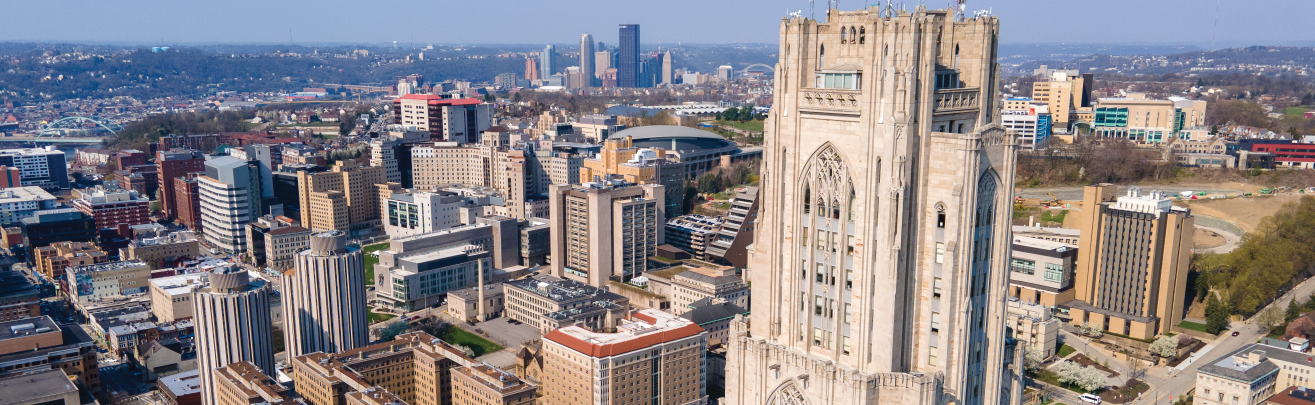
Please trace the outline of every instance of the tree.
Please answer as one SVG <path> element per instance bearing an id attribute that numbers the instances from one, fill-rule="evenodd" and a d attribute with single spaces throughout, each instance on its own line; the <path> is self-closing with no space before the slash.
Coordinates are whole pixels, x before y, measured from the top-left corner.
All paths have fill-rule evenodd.
<path id="1" fill-rule="evenodd" d="M 391 341 L 397 336 L 408 331 L 410 327 L 408 323 L 398 318 L 384 327 L 380 332 L 381 341 Z"/>
<path id="2" fill-rule="evenodd" d="M 1129 368 L 1127 378 L 1140 380 L 1144 379 L 1148 368 L 1147 364 L 1141 360 L 1129 357 Z"/>
<path id="3" fill-rule="evenodd" d="M 1216 335 L 1228 328 L 1229 324 L 1229 318 L 1231 312 L 1226 305 L 1218 300 L 1214 294 L 1211 294 L 1207 300 L 1207 306 L 1206 310 L 1207 318 L 1206 332 Z"/>
<path id="4" fill-rule="evenodd" d="M 1058 373 L 1060 382 L 1066 384 L 1074 385 L 1086 391 L 1093 391 L 1105 386 L 1107 377 L 1107 374 L 1093 367 L 1087 367 L 1071 361 L 1066 361 L 1060 362 Z"/>
<path id="5" fill-rule="evenodd" d="M 1151 353 L 1164 358 L 1170 358 L 1177 355 L 1178 339 L 1170 336 L 1161 336 L 1150 345 L 1149 350 Z"/>
<path id="6" fill-rule="evenodd" d="M 1103 336 L 1103 332 L 1098 328 L 1090 326 L 1089 322 L 1084 322 L 1079 328 L 1079 330 L 1082 335 L 1094 338 L 1099 338 Z"/>
<path id="7" fill-rule="evenodd" d="M 1039 346 L 1033 345 L 1027 345 L 1024 358 L 1025 364 L 1025 369 L 1030 372 L 1036 372 L 1041 369 L 1041 364 L 1045 361 L 1045 357 L 1044 353 Z"/>
<path id="8" fill-rule="evenodd" d="M 722 118 L 727 121 L 734 120 L 738 118 L 739 114 L 738 109 L 734 107 L 728 107 L 722 114 Z"/>

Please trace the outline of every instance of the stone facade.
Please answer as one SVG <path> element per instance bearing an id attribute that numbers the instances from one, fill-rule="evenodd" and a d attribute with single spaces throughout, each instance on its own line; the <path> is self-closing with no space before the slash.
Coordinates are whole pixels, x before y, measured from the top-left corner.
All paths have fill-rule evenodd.
<path id="1" fill-rule="evenodd" d="M 795 16 L 781 21 L 781 58 L 776 67 L 775 103 L 766 123 L 761 204 L 748 272 L 754 289 L 751 319 L 732 320 L 726 377 L 726 405 L 773 404 L 1010 404 L 1021 399 L 1021 382 L 1014 348 L 1006 343 L 1004 317 L 1016 140 L 999 125 L 997 42 L 1000 21 L 990 16 L 963 18 L 950 11 L 895 12 L 874 7 L 856 12 L 827 11 L 825 23 Z"/>

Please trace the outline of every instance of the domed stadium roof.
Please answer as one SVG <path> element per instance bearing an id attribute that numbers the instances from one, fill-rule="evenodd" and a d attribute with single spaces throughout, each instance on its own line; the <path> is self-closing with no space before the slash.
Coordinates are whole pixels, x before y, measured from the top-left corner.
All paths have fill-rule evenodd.
<path id="1" fill-rule="evenodd" d="M 730 141 L 715 133 L 683 126 L 655 125 L 630 128 L 618 132 L 609 136 L 612 140 L 631 136 L 634 147 L 645 148 L 657 148 L 669 150 L 673 149 L 673 140 L 675 149 L 681 151 L 687 151 L 707 149 L 714 149 L 737 146 L 734 142 Z"/>

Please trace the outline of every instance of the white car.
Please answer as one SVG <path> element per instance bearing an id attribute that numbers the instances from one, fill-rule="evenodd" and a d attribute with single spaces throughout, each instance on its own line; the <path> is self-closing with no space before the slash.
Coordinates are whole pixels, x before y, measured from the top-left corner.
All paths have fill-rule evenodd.
<path id="1" fill-rule="evenodd" d="M 1080 399 L 1086 402 L 1097 405 L 1101 404 L 1103 402 L 1099 396 L 1091 394 L 1080 394 Z"/>

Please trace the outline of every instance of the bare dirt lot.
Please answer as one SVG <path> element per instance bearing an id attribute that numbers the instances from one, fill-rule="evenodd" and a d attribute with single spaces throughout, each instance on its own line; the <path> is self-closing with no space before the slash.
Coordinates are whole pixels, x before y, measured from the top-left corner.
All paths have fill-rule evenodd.
<path id="1" fill-rule="evenodd" d="M 1274 214 L 1287 203 L 1298 201 L 1303 194 L 1284 194 L 1272 196 L 1260 196 L 1244 198 L 1235 198 L 1215 200 L 1196 200 L 1184 204 L 1195 212 L 1229 221 L 1237 225 L 1247 232 L 1252 232 L 1263 218 Z"/>
<path id="2" fill-rule="evenodd" d="M 1196 228 L 1193 239 L 1195 249 L 1206 249 L 1218 247 L 1224 245 L 1227 239 L 1215 232 L 1199 228 Z"/>

